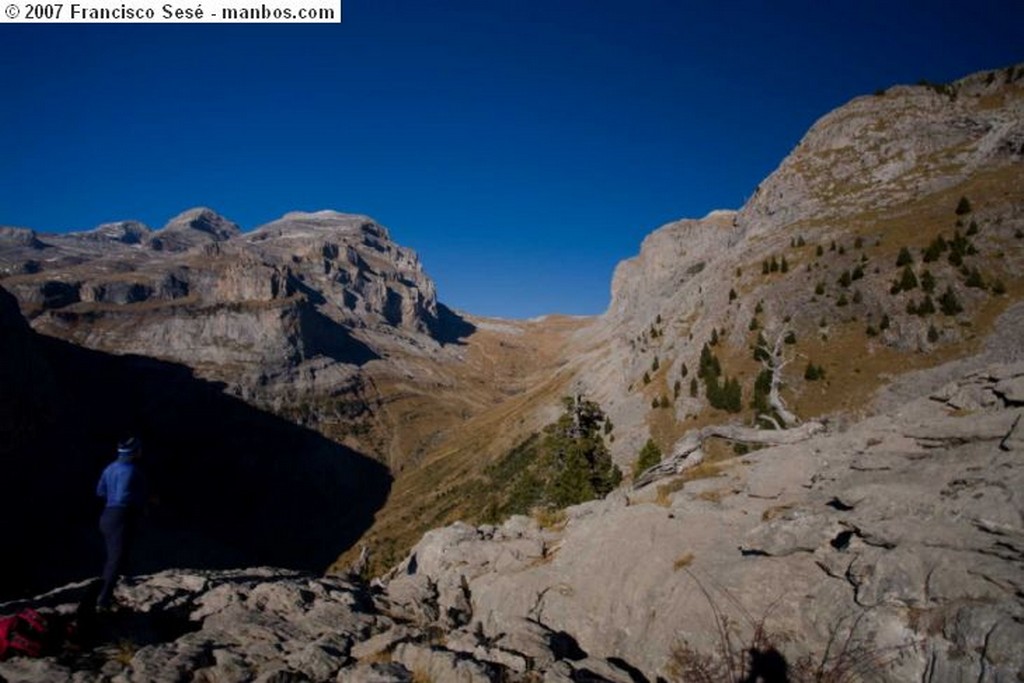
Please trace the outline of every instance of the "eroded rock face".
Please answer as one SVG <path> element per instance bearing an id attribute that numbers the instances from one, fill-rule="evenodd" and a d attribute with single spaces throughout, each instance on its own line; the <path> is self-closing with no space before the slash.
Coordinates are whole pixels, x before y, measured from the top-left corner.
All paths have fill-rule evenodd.
<path id="1" fill-rule="evenodd" d="M 854 323 L 864 337 L 843 353 L 865 360 L 881 348 L 903 353 L 927 353 L 971 339 L 975 314 L 991 301 L 984 288 L 965 284 L 971 268 L 990 273 L 987 283 L 1015 280 L 1024 267 L 1022 195 L 1016 194 L 1024 172 L 1024 83 L 1015 70 L 974 74 L 945 86 L 899 86 L 877 95 L 859 97 L 822 117 L 739 211 L 716 211 L 699 220 L 680 220 L 661 227 L 645 238 L 638 255 L 616 267 L 608 313 L 578 335 L 580 352 L 572 360 L 578 388 L 599 402 L 617 427 L 611 455 L 621 467 L 629 467 L 650 434 L 652 400 L 667 396 L 676 424 L 707 413 L 707 401 L 688 392 L 703 343 L 719 338 L 719 356 L 748 354 L 758 330 L 771 343 L 787 330 L 796 333 L 796 354 L 811 355 L 804 341 L 841 336 Z M 915 312 L 926 296 L 923 286 L 895 292 L 897 250 L 908 247 L 916 276 L 932 278 L 929 306 L 950 287 L 964 310 L 940 318 Z M 930 239 L 944 233 L 945 240 L 969 232 L 975 252 L 967 265 L 953 265 L 945 253 L 926 262 L 922 255 Z M 975 201 L 969 213 L 955 214 L 961 196 Z M 744 397 L 752 393 L 748 375 Z"/>
<path id="2" fill-rule="evenodd" d="M 106 224 L 90 232 L 47 236 L 44 244 L 30 230 L 4 229 L 0 261 L 10 274 L 3 285 L 17 297 L 36 330 L 99 350 L 138 354 L 186 364 L 208 377 L 229 383 L 237 394 L 257 397 L 264 406 L 281 400 L 281 396 L 317 393 L 318 398 L 346 392 L 360 366 L 387 351 L 427 353 L 436 346 L 442 325 L 433 282 L 425 275 L 415 253 L 393 243 L 386 230 L 368 218 L 332 212 L 293 213 L 244 235 L 236 224 L 205 208 L 186 211 L 155 232 L 133 221 Z M 24 270 L 28 257 L 44 245 L 49 257 L 32 272 Z M 319 378 L 314 386 L 300 378 L 314 374 Z"/>
<path id="3" fill-rule="evenodd" d="M 84 583 L 66 587 L 27 602 L 0 604 L 0 614 L 10 613 L 30 603 L 58 623 L 74 620 L 79 625 L 78 649 L 65 650 L 41 659 L 14 658 L 0 663 L 0 678 L 27 683 L 72 680 L 79 682 L 279 681 L 403 683 L 416 680 L 488 682 L 499 680 L 511 681 L 573 680 L 573 673 L 603 671 L 609 676 L 587 678 L 594 681 L 628 681 L 625 671 L 606 661 L 587 657 L 567 634 L 557 634 L 535 622 L 524 622 L 495 641 L 465 627 L 441 632 L 430 622 L 405 620 L 387 595 L 356 580 L 317 577 L 267 567 L 219 572 L 171 571 L 124 581 L 117 590 L 118 612 L 96 616 L 78 613 L 79 602 L 90 587 Z"/>
<path id="4" fill-rule="evenodd" d="M 718 648 L 712 609 L 730 616 L 742 638 L 750 638 L 748 619 L 763 620 L 770 631 L 796 634 L 786 654 L 792 664 L 803 656 L 822 657 L 830 636 L 850 637 L 850 649 L 880 662 L 868 672 L 882 680 L 1010 680 L 1024 665 L 1021 636 L 1024 535 L 1024 443 L 1021 428 L 1022 407 L 1006 395 L 1024 373 L 1024 364 L 996 364 L 966 373 L 890 413 L 796 444 L 765 449 L 736 460 L 720 476 L 688 482 L 673 493 L 658 493 L 656 486 L 569 509 L 564 528 L 543 530 L 530 520 L 516 517 L 500 528 L 457 525 L 429 533 L 384 584 L 410 616 L 449 628 L 455 612 L 488 637 L 515 631 L 524 619 L 573 636 L 582 650 L 600 658 L 621 658 L 650 678 L 666 674 L 673 652 L 683 640 L 708 653 Z M 971 414 L 956 413 L 965 395 L 977 396 Z"/>

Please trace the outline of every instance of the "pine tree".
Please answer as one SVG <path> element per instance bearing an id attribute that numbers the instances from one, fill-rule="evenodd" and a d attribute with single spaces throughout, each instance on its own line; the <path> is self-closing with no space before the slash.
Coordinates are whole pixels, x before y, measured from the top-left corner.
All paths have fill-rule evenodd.
<path id="1" fill-rule="evenodd" d="M 946 290 L 939 298 L 939 306 L 942 313 L 948 316 L 952 316 L 962 312 L 963 309 L 954 290 L 948 285 Z"/>
<path id="2" fill-rule="evenodd" d="M 896 267 L 906 266 L 912 263 L 913 259 L 911 254 L 908 248 L 904 246 L 900 250 L 896 262 Z"/>
<path id="3" fill-rule="evenodd" d="M 927 293 L 933 293 L 937 282 L 928 269 L 927 268 L 922 274 L 920 281 L 921 287 Z"/>
<path id="4" fill-rule="evenodd" d="M 662 456 L 662 451 L 650 437 L 641 450 L 633 466 L 633 475 L 634 479 L 647 470 L 661 462 Z"/>
<path id="5" fill-rule="evenodd" d="M 545 435 L 542 443 L 547 474 L 546 499 L 560 507 L 568 506 L 606 495 L 619 484 L 622 475 L 611 459 L 600 432 L 600 426 L 607 420 L 597 403 L 584 399 L 565 398 L 565 411 L 555 423 L 545 428 Z"/>
<path id="6" fill-rule="evenodd" d="M 918 286 L 918 281 L 912 269 L 907 265 L 903 269 L 899 283 L 900 290 L 905 291 L 910 291 Z"/>

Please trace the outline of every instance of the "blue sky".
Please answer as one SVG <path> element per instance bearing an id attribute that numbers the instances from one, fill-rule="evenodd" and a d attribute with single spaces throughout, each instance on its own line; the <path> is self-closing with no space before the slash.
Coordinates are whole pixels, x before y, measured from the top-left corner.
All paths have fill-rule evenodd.
<path id="1" fill-rule="evenodd" d="M 593 314 L 605 310 L 613 266 L 636 253 L 643 236 L 667 221 L 740 206 L 817 118 L 851 98 L 898 82 L 942 81 L 1024 60 L 1024 2 L 722 2 L 569 0 L 516 2 L 495 0 L 346 0 L 343 25 L 69 26 L 0 25 L 0 224 L 28 226 L 44 232 L 87 229 L 105 221 L 134 218 L 157 228 L 186 207 L 207 205 L 250 229 L 292 210 L 334 209 L 371 215 L 390 229 L 395 240 L 418 251 L 445 304 L 475 313 L 520 318 L 546 313 Z"/>

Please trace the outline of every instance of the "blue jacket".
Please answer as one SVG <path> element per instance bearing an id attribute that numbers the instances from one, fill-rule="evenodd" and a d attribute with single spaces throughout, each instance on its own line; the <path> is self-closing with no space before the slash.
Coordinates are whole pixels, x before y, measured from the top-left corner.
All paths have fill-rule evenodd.
<path id="1" fill-rule="evenodd" d="M 120 457 L 105 468 L 98 483 L 96 491 L 97 495 L 106 499 L 106 507 L 142 506 L 146 501 L 147 487 L 144 473 L 138 463 L 129 457 Z"/>

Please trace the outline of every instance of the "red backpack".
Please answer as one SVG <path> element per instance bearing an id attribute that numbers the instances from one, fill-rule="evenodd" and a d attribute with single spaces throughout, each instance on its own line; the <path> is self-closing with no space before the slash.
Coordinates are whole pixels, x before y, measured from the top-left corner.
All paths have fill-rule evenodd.
<path id="1" fill-rule="evenodd" d="M 7 617 L 0 617 L 0 661 L 13 656 L 19 656 L 38 657 L 42 655 L 50 636 L 50 626 L 47 619 L 31 608 L 26 608 L 15 615 Z"/>

